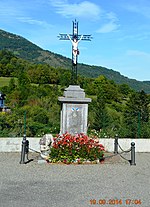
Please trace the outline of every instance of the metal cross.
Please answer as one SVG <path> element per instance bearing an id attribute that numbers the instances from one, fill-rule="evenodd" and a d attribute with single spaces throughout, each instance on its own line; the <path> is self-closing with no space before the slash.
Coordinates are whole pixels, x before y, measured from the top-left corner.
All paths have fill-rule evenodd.
<path id="1" fill-rule="evenodd" d="M 79 35 L 78 32 L 78 23 L 75 18 L 75 21 L 73 21 L 73 30 L 72 34 L 64 34 L 60 33 L 58 37 L 60 41 L 61 40 L 70 40 L 72 43 L 72 84 L 77 84 L 77 61 L 79 53 L 78 46 L 78 44 L 80 40 L 91 41 L 92 38 L 91 35 Z"/>

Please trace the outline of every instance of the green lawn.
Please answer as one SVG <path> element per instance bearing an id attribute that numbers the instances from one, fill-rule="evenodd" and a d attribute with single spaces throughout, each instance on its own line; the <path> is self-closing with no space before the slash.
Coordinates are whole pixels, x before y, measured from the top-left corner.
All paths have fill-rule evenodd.
<path id="1" fill-rule="evenodd" d="M 0 87 L 7 86 L 9 85 L 9 82 L 12 77 L 0 77 Z M 38 86 L 40 84 L 30 83 L 34 86 Z M 15 83 L 17 84 L 17 78 L 13 78 L 15 79 Z M 49 85 L 53 86 L 53 84 L 46 84 L 44 85 Z M 58 87 L 60 87 L 59 84 Z"/>
<path id="2" fill-rule="evenodd" d="M 0 77 L 0 87 L 7 86 L 9 85 L 9 80 L 10 82 L 11 77 Z M 16 80 L 17 80 L 17 78 L 13 78 Z"/>

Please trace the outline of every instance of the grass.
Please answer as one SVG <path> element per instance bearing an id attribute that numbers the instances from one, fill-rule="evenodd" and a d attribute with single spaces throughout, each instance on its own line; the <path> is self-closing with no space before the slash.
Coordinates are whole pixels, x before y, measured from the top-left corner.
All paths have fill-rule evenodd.
<path id="1" fill-rule="evenodd" d="M 7 86 L 9 85 L 9 80 L 10 82 L 11 77 L 0 77 L 0 87 Z M 18 78 L 14 78 L 16 82 L 17 79 Z"/>
<path id="2" fill-rule="evenodd" d="M 9 82 L 12 77 L 0 77 L 0 87 L 7 86 L 9 85 Z M 39 86 L 39 84 L 31 83 L 31 85 L 35 86 Z M 15 83 L 17 84 L 17 78 L 13 78 L 15 79 Z M 53 86 L 53 84 L 44 84 L 47 85 Z M 60 87 L 59 84 L 58 87 Z"/>

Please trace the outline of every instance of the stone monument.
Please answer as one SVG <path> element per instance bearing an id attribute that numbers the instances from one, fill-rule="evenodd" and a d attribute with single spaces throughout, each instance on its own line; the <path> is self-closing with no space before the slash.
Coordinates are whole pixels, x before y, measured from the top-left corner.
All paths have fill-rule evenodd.
<path id="1" fill-rule="evenodd" d="M 88 103 L 92 102 L 90 98 L 85 98 L 85 93 L 83 89 L 81 89 L 79 85 L 70 85 L 69 87 L 65 89 L 63 96 L 64 97 L 59 97 L 58 99 L 61 103 L 61 114 L 60 129 L 60 133 L 62 134 L 67 132 L 71 134 L 83 133 L 85 134 L 87 133 L 87 129 L 88 111 Z"/>
<path id="2" fill-rule="evenodd" d="M 71 134 L 83 133 L 86 134 L 87 132 L 88 109 L 88 103 L 92 102 L 90 98 L 85 98 L 85 93 L 83 89 L 82 90 L 78 84 L 77 86 L 77 61 L 79 53 L 78 44 L 80 40 L 92 41 L 90 40 L 92 39 L 91 35 L 79 35 L 78 32 L 78 23 L 75 19 L 75 21 L 73 21 L 73 33 L 71 34 L 62 34 L 62 33 L 58 36 L 60 40 L 70 40 L 72 44 L 72 85 L 69 85 L 69 87 L 65 89 L 63 96 L 64 97 L 59 97 L 58 99 L 61 103 L 61 121 L 60 125 L 61 125 L 60 129 L 60 133 L 63 134 L 67 132 Z"/>

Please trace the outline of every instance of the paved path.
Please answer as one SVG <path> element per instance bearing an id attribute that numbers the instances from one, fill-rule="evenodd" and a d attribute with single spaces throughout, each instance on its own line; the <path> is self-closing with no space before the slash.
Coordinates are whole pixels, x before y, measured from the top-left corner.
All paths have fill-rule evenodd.
<path id="1" fill-rule="evenodd" d="M 27 164 L 19 164 L 20 158 L 20 153 L 0 153 L 0 207 L 93 207 L 109 207 L 113 206 L 118 207 L 128 207 L 126 206 L 135 207 L 137 206 L 142 207 L 150 207 L 150 153 L 136 153 L 136 166 L 131 166 L 122 160 L 122 162 L 111 162 L 110 159 L 108 163 L 91 165 L 72 165 L 38 164 L 36 154 L 30 154 L 29 157 L 35 160 Z M 133 202 L 142 204 L 126 204 L 126 199 L 131 199 Z M 100 202 L 108 202 L 104 205 L 98 204 Z M 116 204 L 120 201 L 123 204 Z"/>

